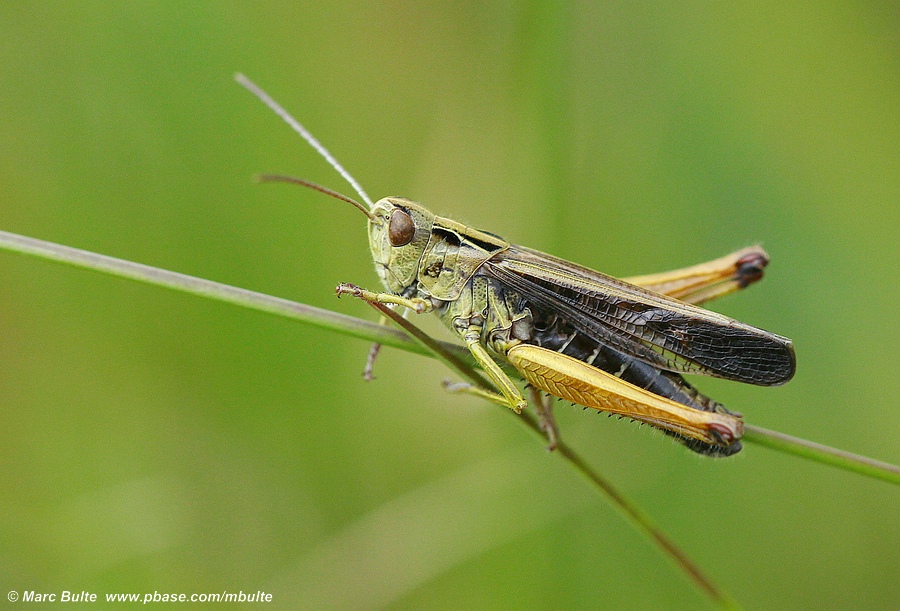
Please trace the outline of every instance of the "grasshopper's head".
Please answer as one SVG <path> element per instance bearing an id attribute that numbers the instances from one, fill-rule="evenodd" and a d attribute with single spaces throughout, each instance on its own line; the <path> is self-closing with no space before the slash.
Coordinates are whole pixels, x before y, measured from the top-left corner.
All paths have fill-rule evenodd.
<path id="1" fill-rule="evenodd" d="M 387 197 L 380 200 L 372 207 L 368 228 L 370 246 L 377 273 L 386 289 L 395 294 L 401 294 L 416 282 L 419 264 L 430 238 L 435 215 L 417 203 L 400 197 Z"/>

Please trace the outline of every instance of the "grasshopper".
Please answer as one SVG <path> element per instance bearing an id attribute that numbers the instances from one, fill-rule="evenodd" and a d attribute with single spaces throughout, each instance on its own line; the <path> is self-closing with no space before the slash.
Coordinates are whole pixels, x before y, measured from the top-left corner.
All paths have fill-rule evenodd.
<path id="1" fill-rule="evenodd" d="M 314 183 L 284 176 L 266 176 L 262 179 L 295 182 L 353 204 L 368 217 L 368 239 L 376 271 L 385 292 L 371 292 L 346 283 L 338 286 L 338 294 L 352 294 L 368 301 L 402 306 L 415 313 L 432 312 L 460 338 L 497 390 L 491 393 L 460 384 L 450 388 L 474 393 L 520 413 L 528 404 L 523 393 L 497 362 L 506 361 L 535 389 L 573 403 L 653 425 L 699 454 L 717 457 L 733 455 L 741 449 L 742 416 L 698 392 L 680 374 L 699 374 L 765 386 L 785 384 L 795 373 L 795 357 L 791 340 L 699 307 L 701 303 L 745 287 L 761 278 L 769 257 L 756 246 L 705 264 L 655 275 L 620 280 L 554 256 L 508 242 L 497 236 L 436 215 L 418 203 L 401 197 L 386 197 L 374 203 L 357 182 L 317 140 L 266 93 L 241 74 L 235 78 L 285 120 L 347 180 L 366 205 Z M 557 436 L 550 409 L 538 391 L 532 393 L 552 448 Z"/>

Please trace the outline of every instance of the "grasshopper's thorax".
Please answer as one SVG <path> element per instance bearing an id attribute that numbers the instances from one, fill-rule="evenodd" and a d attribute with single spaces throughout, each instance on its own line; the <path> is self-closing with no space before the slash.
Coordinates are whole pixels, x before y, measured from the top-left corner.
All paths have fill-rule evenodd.
<path id="1" fill-rule="evenodd" d="M 459 298 L 464 289 L 471 281 L 480 267 L 489 259 L 498 253 L 509 248 L 509 244 L 501 238 L 464 225 L 453 220 L 441 217 L 435 217 L 430 238 L 419 265 L 419 283 L 420 289 L 436 299 L 443 301 L 453 301 Z"/>

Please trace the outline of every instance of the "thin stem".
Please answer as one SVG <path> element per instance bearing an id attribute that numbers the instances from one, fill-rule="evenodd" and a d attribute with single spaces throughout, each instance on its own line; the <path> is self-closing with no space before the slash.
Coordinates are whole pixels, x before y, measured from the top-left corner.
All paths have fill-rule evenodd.
<path id="1" fill-rule="evenodd" d="M 777 450 L 840 468 L 849 471 L 900 485 L 900 467 L 891 464 L 841 450 L 753 425 L 745 424 L 743 439 Z"/>
<path id="2" fill-rule="evenodd" d="M 636 504 L 626 497 L 606 479 L 593 469 L 563 441 L 559 441 L 555 450 L 607 497 L 610 502 L 640 531 L 653 541 L 664 553 L 668 555 L 693 582 L 724 609 L 740 609 L 739 605 L 722 590 L 717 587 L 691 560 Z M 539 425 L 533 417 L 523 413 L 523 420 L 530 429 L 543 439 L 544 435 Z"/>

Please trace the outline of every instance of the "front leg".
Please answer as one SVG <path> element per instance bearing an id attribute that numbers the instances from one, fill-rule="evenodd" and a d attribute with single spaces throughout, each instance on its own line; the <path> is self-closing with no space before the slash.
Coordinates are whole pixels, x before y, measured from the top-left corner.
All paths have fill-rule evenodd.
<path id="1" fill-rule="evenodd" d="M 407 299 L 388 293 L 376 293 L 365 290 L 355 285 L 347 283 L 341 283 L 336 288 L 337 297 L 349 294 L 370 302 L 402 305 L 407 308 L 406 312 L 411 310 L 420 313 L 429 311 L 432 307 L 432 303 L 419 298 Z M 363 376 L 366 381 L 374 381 L 374 363 L 381 349 L 381 343 L 372 343 L 367 358 Z M 378 323 L 383 325 L 387 324 L 387 320 L 383 315 Z"/>
<path id="2" fill-rule="evenodd" d="M 408 308 L 418 314 L 424 313 L 429 311 L 434 308 L 431 302 L 420 298 L 405 298 L 389 293 L 378 293 L 366 290 L 352 284 L 346 283 L 342 283 L 337 286 L 336 291 L 338 297 L 348 294 L 370 302 L 401 305 Z"/>
<path id="3" fill-rule="evenodd" d="M 499 394 L 472 389 L 466 385 L 457 385 L 445 386 L 448 390 L 470 392 L 510 408 L 518 414 L 528 406 L 527 402 L 515 384 L 493 359 L 480 342 L 482 327 L 477 324 L 470 324 L 462 335 L 467 347 L 479 365 L 500 392 Z M 377 293 L 365 290 L 355 285 L 343 283 L 336 288 L 338 296 L 349 294 L 369 302 L 402 305 L 418 313 L 430 311 L 433 307 L 432 302 L 419 298 L 405 298 L 388 293 Z"/>

